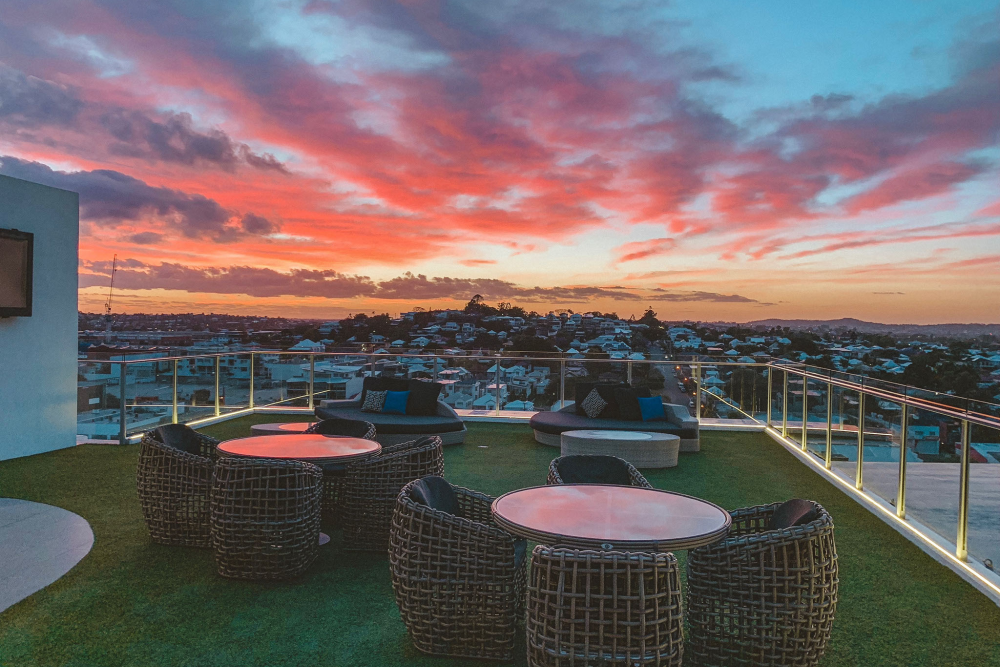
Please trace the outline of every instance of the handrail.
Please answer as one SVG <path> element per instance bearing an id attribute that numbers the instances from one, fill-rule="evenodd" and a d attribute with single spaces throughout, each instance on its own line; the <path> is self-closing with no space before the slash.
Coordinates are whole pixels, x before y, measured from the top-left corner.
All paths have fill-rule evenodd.
<path id="1" fill-rule="evenodd" d="M 864 382 L 864 376 L 859 382 L 835 376 L 840 371 L 821 372 L 815 367 L 789 360 L 777 360 L 766 362 L 740 362 L 727 359 L 706 359 L 701 355 L 696 359 L 618 359 L 570 357 L 560 352 L 547 356 L 515 356 L 508 353 L 454 355 L 441 353 L 375 352 L 352 351 L 340 352 L 303 352 L 284 350 L 253 350 L 236 352 L 224 352 L 131 359 L 80 359 L 79 363 L 122 365 L 126 366 L 166 362 L 176 363 L 185 359 L 220 359 L 230 357 L 265 355 L 301 357 L 310 359 L 302 363 L 314 363 L 317 358 L 333 358 L 347 356 L 363 357 L 366 364 L 373 364 L 379 359 L 405 358 L 412 359 L 471 361 L 509 360 L 515 362 L 560 362 L 560 377 L 566 362 L 597 364 L 625 364 L 631 373 L 631 365 L 680 365 L 698 369 L 708 366 L 723 367 L 768 368 L 827 383 L 845 389 L 866 393 L 879 398 L 959 419 L 969 419 L 972 423 L 993 428 L 1000 428 L 1000 417 L 970 409 L 970 402 L 995 408 L 1000 412 L 1000 405 L 959 396 L 955 396 L 883 380 L 870 384 Z M 966 403 L 965 409 L 911 394 L 910 391 L 949 397 Z M 885 384 L 899 389 L 886 389 Z"/>

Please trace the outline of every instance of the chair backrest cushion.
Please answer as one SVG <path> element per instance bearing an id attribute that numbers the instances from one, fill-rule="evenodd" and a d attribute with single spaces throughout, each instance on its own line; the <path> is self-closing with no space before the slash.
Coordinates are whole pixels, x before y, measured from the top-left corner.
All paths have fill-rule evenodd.
<path id="1" fill-rule="evenodd" d="M 373 426 L 367 421 L 342 418 L 328 418 L 320 421 L 309 428 L 309 432 L 325 435 L 361 438 L 365 438 Z"/>
<path id="2" fill-rule="evenodd" d="M 437 476 L 428 476 L 418 480 L 410 485 L 408 495 L 410 499 L 417 503 L 454 516 L 459 515 L 459 508 L 457 496 L 452 487 L 444 478 Z"/>
<path id="3" fill-rule="evenodd" d="M 564 484 L 595 483 L 599 484 L 630 485 L 631 481 L 627 465 L 624 461 L 616 457 L 601 455 L 568 455 L 558 459 L 557 467 L 561 478 Z"/>
<path id="4" fill-rule="evenodd" d="M 437 401 L 443 385 L 439 383 L 416 379 L 411 379 L 409 385 L 409 396 L 406 408 L 406 414 L 422 416 L 435 416 L 437 412 Z"/>
<path id="5" fill-rule="evenodd" d="M 778 507 L 771 516 L 768 526 L 769 530 L 778 530 L 806 524 L 815 520 L 820 516 L 815 504 L 809 501 L 795 498 L 787 501 Z"/>
<path id="6" fill-rule="evenodd" d="M 156 439 L 165 444 L 176 449 L 192 454 L 201 455 L 201 442 L 196 431 L 185 425 L 181 424 L 169 424 L 156 428 L 154 432 Z"/>

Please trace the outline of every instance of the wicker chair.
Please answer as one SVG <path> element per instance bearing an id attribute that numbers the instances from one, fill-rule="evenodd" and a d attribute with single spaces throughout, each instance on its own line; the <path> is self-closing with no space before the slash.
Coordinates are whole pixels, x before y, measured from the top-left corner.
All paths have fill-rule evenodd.
<path id="1" fill-rule="evenodd" d="M 637 469 L 626 461 L 618 457 L 602 455 L 571 455 L 555 458 L 550 464 L 546 485 L 589 483 L 612 484 L 650 488 L 654 488 Z"/>
<path id="2" fill-rule="evenodd" d="M 313 464 L 296 461 L 233 457 L 219 459 L 215 469 L 211 498 L 212 545 L 219 574 L 224 577 L 237 579 L 270 580 L 291 578 L 303 573 L 317 557 L 319 542 L 322 489 L 322 470 Z"/>
<path id="3" fill-rule="evenodd" d="M 217 455 L 216 448 L 219 441 L 199 433 L 184 425 L 173 424 L 146 431 L 141 441 L 136 478 L 141 510 L 152 540 L 160 544 L 199 547 L 209 547 L 210 541 L 209 500 L 213 467 Z"/>
<path id="4" fill-rule="evenodd" d="M 343 512 L 342 517 L 344 548 L 353 551 L 371 551 L 385 553 L 389 545 L 389 534 L 397 498 L 402 488 L 411 481 L 430 475 L 443 475 L 444 463 L 441 438 L 434 436 L 428 436 L 413 441 L 383 448 L 376 456 L 348 465 L 343 494 Z"/>
<path id="5" fill-rule="evenodd" d="M 342 463 L 332 463 L 319 466 L 323 469 L 323 496 L 322 519 L 325 525 L 334 526 L 340 524 L 342 511 L 344 481 L 346 477 L 346 465 Z M 361 438 L 376 441 L 376 429 L 370 422 L 341 418 L 329 418 L 317 422 L 307 428 L 305 432 L 333 436 Z"/>
<path id="6" fill-rule="evenodd" d="M 829 641 L 838 598 L 838 564 L 831 517 L 822 506 L 812 503 L 815 518 L 803 524 L 781 529 L 769 529 L 771 519 L 780 503 L 734 510 L 729 537 L 714 544 L 690 550 L 687 561 L 688 617 L 689 627 L 688 654 L 698 666 L 747 666 L 766 665 L 804 667 L 817 665 Z"/>
<path id="7" fill-rule="evenodd" d="M 579 665 L 635 665 L 680 666 L 683 658 L 683 623 L 681 591 L 676 557 L 671 553 L 578 550 L 572 548 L 536 546 L 533 552 L 530 579 L 528 587 L 526 628 L 528 665 L 532 667 L 569 667 Z"/>
<path id="8" fill-rule="evenodd" d="M 503 660 L 512 660 L 518 623 L 523 619 L 526 576 L 526 543 L 494 526 L 491 513 L 492 498 L 484 494 L 450 485 L 439 476 L 410 482 L 399 492 L 392 521 L 389 556 L 393 588 L 402 619 L 416 648 L 428 654 Z M 416 487 L 430 484 L 450 487 L 454 505 L 451 512 L 437 509 L 414 499 Z"/>

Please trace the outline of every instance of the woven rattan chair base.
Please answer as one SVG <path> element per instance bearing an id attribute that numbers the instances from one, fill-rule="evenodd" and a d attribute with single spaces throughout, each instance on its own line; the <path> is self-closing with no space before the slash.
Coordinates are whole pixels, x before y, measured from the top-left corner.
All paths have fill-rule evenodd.
<path id="1" fill-rule="evenodd" d="M 492 525 L 490 508 L 493 498 L 456 486 L 460 516 L 454 516 L 416 503 L 408 498 L 405 486 L 399 495 L 392 522 L 389 557 L 394 592 L 401 616 L 415 647 L 426 654 L 507 661 L 512 659 L 519 624 L 523 620 L 526 577 L 525 558 L 517 555 L 515 538 Z"/>
<path id="2" fill-rule="evenodd" d="M 612 551 L 594 551 L 538 546 L 534 548 L 527 597 L 526 627 L 528 664 L 533 667 L 577 667 L 587 665 L 681 666 L 684 649 L 681 594 L 677 562 L 673 554 Z"/>
<path id="3" fill-rule="evenodd" d="M 319 544 L 322 472 L 316 465 L 297 461 L 227 457 L 219 460 L 216 466 L 211 498 L 212 545 L 219 574 L 226 578 L 260 580 L 288 579 L 302 574 L 317 557 Z"/>
<path id="4" fill-rule="evenodd" d="M 687 647 L 690 664 L 708 667 L 754 667 L 758 665 L 797 667 L 810 667 L 818 664 L 829 642 L 837 604 L 839 577 L 832 518 L 818 503 L 819 518 L 807 524 L 779 530 L 767 530 L 769 519 L 779 504 L 735 510 L 728 539 L 690 551 L 687 563 L 689 637 Z"/>
<path id="5" fill-rule="evenodd" d="M 363 461 L 349 464 L 342 486 L 343 548 L 350 551 L 367 551 L 385 554 L 389 547 L 389 535 L 397 498 L 402 488 L 409 482 L 427 476 L 444 474 L 444 463 L 441 439 L 436 436 L 428 436 L 413 441 L 383 448 L 379 454 Z"/>
<path id="6" fill-rule="evenodd" d="M 201 446 L 200 454 L 192 454 L 175 448 L 160 441 L 154 429 L 144 434 L 141 442 L 136 477 L 140 507 L 152 541 L 159 544 L 205 548 L 210 546 L 210 495 L 212 475 L 218 440 L 193 432 Z"/>

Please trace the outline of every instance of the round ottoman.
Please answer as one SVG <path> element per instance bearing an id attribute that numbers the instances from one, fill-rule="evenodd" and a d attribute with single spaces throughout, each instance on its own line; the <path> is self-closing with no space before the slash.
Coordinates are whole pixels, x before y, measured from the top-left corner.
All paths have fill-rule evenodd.
<path id="1" fill-rule="evenodd" d="M 560 437 L 561 445 L 561 455 L 612 455 L 623 459 L 640 469 L 673 467 L 677 465 L 680 442 L 679 436 L 659 433 L 627 431 L 576 430 L 563 432 Z"/>

